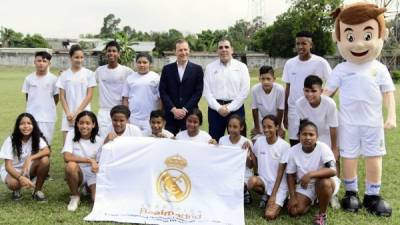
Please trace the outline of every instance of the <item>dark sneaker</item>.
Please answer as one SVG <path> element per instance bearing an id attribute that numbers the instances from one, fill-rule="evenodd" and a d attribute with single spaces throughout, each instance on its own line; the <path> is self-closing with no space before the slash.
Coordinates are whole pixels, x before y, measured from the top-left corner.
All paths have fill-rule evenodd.
<path id="1" fill-rule="evenodd" d="M 377 216 L 390 217 L 392 213 L 392 209 L 389 204 L 380 197 L 381 196 L 375 195 L 364 195 L 363 205 L 367 210 L 368 212 Z"/>
<path id="2" fill-rule="evenodd" d="M 22 199 L 22 195 L 20 190 L 16 190 L 18 191 L 13 191 L 12 194 L 12 200 L 17 201 Z"/>
<path id="3" fill-rule="evenodd" d="M 327 225 L 327 215 L 324 213 L 320 213 L 316 215 L 314 219 L 313 225 Z"/>
<path id="4" fill-rule="evenodd" d="M 43 192 L 41 191 L 37 191 L 32 193 L 32 198 L 37 201 L 40 202 L 46 202 L 47 200 L 47 199 Z"/>
<path id="5" fill-rule="evenodd" d="M 359 198 L 357 193 L 352 191 L 346 191 L 346 193 L 341 203 L 342 204 L 342 208 L 346 211 L 356 213 L 362 207 L 361 202 Z"/>
<path id="6" fill-rule="evenodd" d="M 266 207 L 268 200 L 268 195 L 264 194 L 263 196 L 262 194 L 259 204 L 259 208 L 263 208 L 262 209 L 266 208 Z"/>
<path id="7" fill-rule="evenodd" d="M 244 204 L 248 205 L 252 203 L 252 199 L 251 195 L 249 191 L 246 191 L 244 194 Z"/>

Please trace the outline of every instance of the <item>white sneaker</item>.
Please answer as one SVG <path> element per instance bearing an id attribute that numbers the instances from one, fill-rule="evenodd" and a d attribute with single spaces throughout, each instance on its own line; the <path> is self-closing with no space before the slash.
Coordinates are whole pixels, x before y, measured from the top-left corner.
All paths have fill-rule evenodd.
<path id="1" fill-rule="evenodd" d="M 334 209 L 340 209 L 341 205 L 340 207 L 340 203 L 338 198 L 335 194 L 334 197 L 333 195 L 330 201 L 331 207 Z"/>
<path id="2" fill-rule="evenodd" d="M 76 211 L 76 209 L 77 209 L 80 202 L 80 196 L 70 196 L 70 201 L 67 207 L 68 211 Z"/>

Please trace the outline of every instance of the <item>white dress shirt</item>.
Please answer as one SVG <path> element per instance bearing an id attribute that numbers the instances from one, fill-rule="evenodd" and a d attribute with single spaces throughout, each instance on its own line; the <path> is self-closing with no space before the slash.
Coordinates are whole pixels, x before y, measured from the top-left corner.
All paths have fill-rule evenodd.
<path id="1" fill-rule="evenodd" d="M 177 61 L 178 74 L 179 74 L 180 81 L 182 81 L 183 77 L 187 64 L 187 61 L 184 65 L 180 65 Z"/>
<path id="2" fill-rule="evenodd" d="M 250 88 L 250 77 L 248 69 L 246 65 L 235 59 L 231 59 L 225 66 L 219 59 L 207 65 L 205 72 L 204 84 L 204 88 L 203 95 L 206 99 L 210 108 L 217 111 L 221 106 L 216 100 L 223 100 L 227 101 L 231 100 L 233 101 L 227 105 L 228 109 L 230 112 L 238 110 L 243 104 L 248 95 Z"/>

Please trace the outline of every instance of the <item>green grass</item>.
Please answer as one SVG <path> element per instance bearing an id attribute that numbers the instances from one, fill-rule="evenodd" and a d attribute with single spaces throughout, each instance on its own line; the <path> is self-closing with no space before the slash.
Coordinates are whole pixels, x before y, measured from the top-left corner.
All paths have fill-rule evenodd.
<path id="1" fill-rule="evenodd" d="M 10 199 L 10 191 L 6 189 L 4 184 L 0 184 L 0 224 L 92 224 L 83 221 L 83 218 L 91 211 L 91 205 L 88 199 L 83 199 L 83 202 L 75 213 L 70 213 L 66 209 L 69 199 L 69 191 L 64 179 L 62 155 L 60 154 L 61 146 L 61 142 L 60 121 L 58 121 L 52 147 L 53 151 L 51 162 L 51 175 L 56 180 L 45 182 L 44 191 L 49 199 L 48 203 L 39 204 L 31 200 L 29 190 L 23 191 L 24 199 L 16 203 Z M 396 176 L 400 169 L 400 156 L 397 152 L 400 148 L 400 141 L 396 138 L 400 137 L 400 128 L 386 132 L 386 141 L 388 154 L 384 160 L 383 184 L 382 193 L 385 199 L 389 201 L 393 208 L 393 214 L 391 218 L 379 218 L 368 214 L 364 209 L 358 214 L 352 214 L 346 213 L 340 210 L 335 211 L 331 209 L 328 210 L 330 224 L 340 224 L 344 225 L 353 224 L 400 224 L 400 179 Z M 33 68 L 19 67 L 8 67 L 0 66 L 0 143 L 10 134 L 14 124 L 16 116 L 25 110 L 25 102 L 24 95 L 20 92 L 24 77 L 33 71 Z M 246 225 L 273 224 L 310 224 L 312 220 L 315 210 L 300 218 L 292 218 L 288 217 L 285 210 L 277 221 L 267 222 L 262 218 L 262 211 L 257 208 L 258 202 L 258 198 L 253 204 L 245 209 L 246 221 Z M 250 107 L 250 98 L 246 102 L 246 108 L 247 122 L 252 129 L 252 121 Z M 97 89 L 92 102 L 92 109 L 97 113 L 98 105 Z M 359 182 L 364 181 L 364 166 L 361 162 L 360 167 Z M 203 99 L 200 104 L 205 118 L 207 118 L 207 107 Z M 251 82 L 253 86 L 258 79 L 253 71 Z M 364 192 L 364 186 L 360 182 L 360 193 Z M 400 118 L 400 108 L 398 105 L 397 110 L 397 118 Z M 58 104 L 58 115 L 61 119 L 61 108 Z M 207 130 L 207 123 L 205 123 L 202 129 Z M 400 94 L 396 93 L 396 99 L 400 99 Z M 341 189 L 340 196 L 343 196 L 343 189 Z M 110 224 L 108 223 L 95 223 L 98 224 Z M 397 85 L 398 90 L 400 85 Z"/>

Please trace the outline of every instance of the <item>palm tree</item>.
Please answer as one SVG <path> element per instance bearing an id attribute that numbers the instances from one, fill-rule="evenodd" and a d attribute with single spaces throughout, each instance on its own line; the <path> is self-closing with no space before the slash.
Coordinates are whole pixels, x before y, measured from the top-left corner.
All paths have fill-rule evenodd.
<path id="1" fill-rule="evenodd" d="M 0 35 L 1 39 L 0 39 L 2 43 L 2 47 L 5 48 L 11 46 L 9 45 L 13 35 L 15 32 L 11 29 L 3 27 L 2 27 L 0 31 Z"/>

